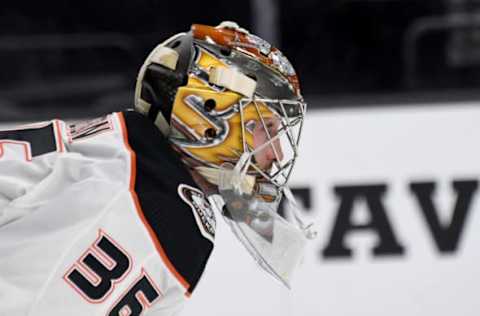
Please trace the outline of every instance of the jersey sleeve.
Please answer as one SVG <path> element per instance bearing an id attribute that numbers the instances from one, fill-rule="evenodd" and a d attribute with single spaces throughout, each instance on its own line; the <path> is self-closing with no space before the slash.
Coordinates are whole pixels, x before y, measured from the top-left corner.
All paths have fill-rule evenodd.
<path id="1" fill-rule="evenodd" d="M 55 119 L 54 121 L 45 122 L 21 127 L 14 129 L 0 131 L 0 226 L 22 215 L 11 213 L 7 214 L 6 207 L 10 204 L 24 195 L 50 174 L 58 153 L 64 151 L 61 129 L 64 123 Z"/>

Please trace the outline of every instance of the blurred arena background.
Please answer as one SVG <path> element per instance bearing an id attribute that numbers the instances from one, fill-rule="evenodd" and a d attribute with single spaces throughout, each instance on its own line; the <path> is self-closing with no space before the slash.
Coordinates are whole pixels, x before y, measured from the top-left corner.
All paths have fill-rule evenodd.
<path id="1" fill-rule="evenodd" d="M 19 0 L 0 4 L 0 126 L 55 118 L 79 120 L 132 106 L 136 74 L 148 52 L 159 42 L 171 35 L 188 29 L 192 23 L 217 24 L 224 20 L 233 20 L 279 47 L 296 67 L 309 108 L 300 159 L 292 185 L 308 216 L 318 223 L 320 235 L 310 246 L 293 293 L 288 293 L 255 270 L 254 264 L 240 253 L 242 247 L 219 227 L 218 246 L 206 275 L 185 311 L 185 315 L 288 315 L 306 316 L 323 315 L 436 315 L 478 315 L 480 303 L 477 297 L 480 281 L 480 222 L 478 194 L 478 181 L 480 174 L 480 0 L 332 0 L 168 1 L 153 0 L 77 1 L 54 0 L 37 2 Z"/>

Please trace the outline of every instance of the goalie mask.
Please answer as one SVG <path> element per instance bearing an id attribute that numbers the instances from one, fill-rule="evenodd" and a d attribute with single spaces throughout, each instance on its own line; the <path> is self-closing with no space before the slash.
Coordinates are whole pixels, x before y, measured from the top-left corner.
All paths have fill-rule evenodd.
<path id="1" fill-rule="evenodd" d="M 235 234 L 263 268 L 289 287 L 292 273 L 301 259 L 306 240 L 313 235 L 298 216 L 293 198 L 286 185 L 290 177 L 297 155 L 298 145 L 306 107 L 300 92 L 298 79 L 292 66 L 279 50 L 231 22 L 225 22 L 216 27 L 195 24 L 188 33 L 178 34 L 156 47 L 148 57 L 141 69 L 138 77 L 135 96 L 135 108 L 153 121 L 181 155 L 185 164 L 216 187 L 224 202 L 224 216 Z M 279 214 L 278 207 L 283 195 L 292 203 L 289 214 Z"/>

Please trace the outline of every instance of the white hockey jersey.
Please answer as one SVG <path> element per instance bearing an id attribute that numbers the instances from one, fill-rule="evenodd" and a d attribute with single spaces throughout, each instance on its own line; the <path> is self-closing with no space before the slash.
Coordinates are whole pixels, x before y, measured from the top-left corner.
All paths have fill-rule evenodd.
<path id="1" fill-rule="evenodd" d="M 213 247 L 215 231 L 215 218 L 211 205 L 157 128 L 145 117 L 135 112 L 126 111 L 90 121 L 72 125 L 56 120 L 15 130 L 0 131 L 0 315 L 177 315 L 199 281 Z"/>

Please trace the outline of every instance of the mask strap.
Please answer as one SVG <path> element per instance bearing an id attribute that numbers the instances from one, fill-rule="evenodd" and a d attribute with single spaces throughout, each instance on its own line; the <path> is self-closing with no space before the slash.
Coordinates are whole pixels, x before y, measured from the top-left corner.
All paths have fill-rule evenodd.
<path id="1" fill-rule="evenodd" d="M 246 152 L 242 154 L 238 161 L 233 170 L 240 176 L 245 176 L 248 170 L 248 168 L 251 162 L 251 154 L 247 152 Z"/>

